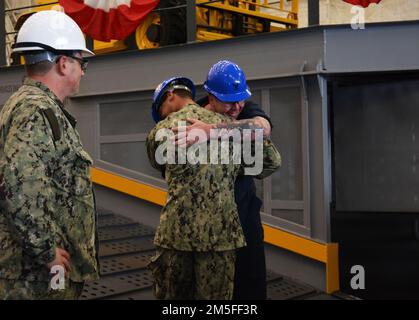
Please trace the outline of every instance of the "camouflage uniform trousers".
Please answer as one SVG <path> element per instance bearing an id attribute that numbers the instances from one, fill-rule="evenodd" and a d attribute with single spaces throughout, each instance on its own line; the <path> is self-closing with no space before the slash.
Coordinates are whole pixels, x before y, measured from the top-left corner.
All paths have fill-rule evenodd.
<path id="1" fill-rule="evenodd" d="M 152 257 L 148 267 L 152 272 L 154 279 L 154 293 L 156 298 L 170 300 L 231 300 L 233 295 L 234 281 L 235 250 L 225 251 L 195 252 L 197 251 L 182 251 L 160 248 L 158 248 L 154 257 Z"/>
<path id="2" fill-rule="evenodd" d="M 66 279 L 64 290 L 52 290 L 50 287 L 50 283 L 46 282 L 36 282 L 20 280 L 16 280 L 0 279 L 0 300 L 77 300 L 80 296 L 83 290 L 84 283 L 74 282 Z"/>

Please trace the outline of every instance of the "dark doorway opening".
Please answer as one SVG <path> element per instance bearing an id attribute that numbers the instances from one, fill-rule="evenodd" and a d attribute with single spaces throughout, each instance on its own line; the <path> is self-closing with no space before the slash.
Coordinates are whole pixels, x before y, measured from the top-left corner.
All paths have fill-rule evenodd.
<path id="1" fill-rule="evenodd" d="M 334 81 L 330 89 L 333 167 L 333 198 L 331 219 L 332 241 L 339 243 L 340 285 L 342 291 L 366 299 L 419 299 L 419 242 L 418 232 L 419 210 L 419 81 L 417 76 L 400 76 L 395 74 L 380 77 L 364 76 L 361 81 L 358 77 L 350 77 Z M 353 289 L 350 282 L 356 274 L 351 274 L 351 268 L 357 264 L 365 269 L 365 289 Z"/>

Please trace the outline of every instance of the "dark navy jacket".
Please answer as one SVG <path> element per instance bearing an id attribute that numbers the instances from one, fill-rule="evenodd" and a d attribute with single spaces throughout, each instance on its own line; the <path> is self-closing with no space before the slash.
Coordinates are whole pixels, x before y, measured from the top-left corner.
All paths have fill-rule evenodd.
<path id="1" fill-rule="evenodd" d="M 251 176 L 240 176 L 236 179 L 235 186 L 235 200 L 237 205 L 240 218 L 243 224 L 245 217 L 249 215 L 249 210 L 253 207 L 253 211 L 258 204 L 254 203 L 256 195 L 256 189 L 255 184 Z M 268 115 L 255 103 L 251 101 L 247 101 L 243 109 L 236 120 L 250 119 L 255 117 L 260 116 L 267 119 L 270 123 L 272 129 L 272 124 L 270 119 Z M 197 101 L 198 105 L 204 106 L 209 103 L 207 96 Z M 244 225 L 243 228 L 247 228 Z M 259 211 L 257 214 L 259 215 Z M 259 209 L 260 211 L 260 204 Z"/>

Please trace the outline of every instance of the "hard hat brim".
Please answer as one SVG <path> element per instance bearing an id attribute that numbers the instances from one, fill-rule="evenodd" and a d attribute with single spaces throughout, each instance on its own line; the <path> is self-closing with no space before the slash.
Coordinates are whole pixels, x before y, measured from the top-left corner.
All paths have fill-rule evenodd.
<path id="1" fill-rule="evenodd" d="M 248 99 L 251 95 L 251 92 L 249 88 L 242 92 L 231 94 L 224 94 L 218 93 L 212 90 L 205 85 L 204 84 L 204 89 L 209 93 L 216 97 L 216 98 L 222 102 L 236 102 Z"/>
<path id="2" fill-rule="evenodd" d="M 81 52 L 83 57 L 88 57 L 95 56 L 95 54 L 90 50 L 86 48 L 84 49 L 80 49 Z"/>
<path id="3" fill-rule="evenodd" d="M 19 53 L 35 51 L 47 51 L 43 48 L 34 46 L 34 47 L 21 48 L 17 48 L 12 50 L 13 53 Z M 83 57 L 88 57 L 95 56 L 95 54 L 91 51 L 86 48 L 87 49 L 80 49 L 70 50 L 73 51 L 79 51 L 81 52 Z"/>

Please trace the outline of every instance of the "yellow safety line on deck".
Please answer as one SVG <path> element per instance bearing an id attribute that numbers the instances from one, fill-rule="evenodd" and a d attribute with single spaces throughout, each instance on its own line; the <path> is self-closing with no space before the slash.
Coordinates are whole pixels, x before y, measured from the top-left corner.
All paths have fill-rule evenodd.
<path id="1" fill-rule="evenodd" d="M 264 224 L 265 242 L 321 262 L 326 264 L 326 291 L 329 293 L 339 290 L 338 244 L 334 243 L 322 244 L 281 230 Z M 91 176 L 94 183 L 159 205 L 163 206 L 166 202 L 167 191 L 116 175 L 100 169 L 92 168 Z"/>

